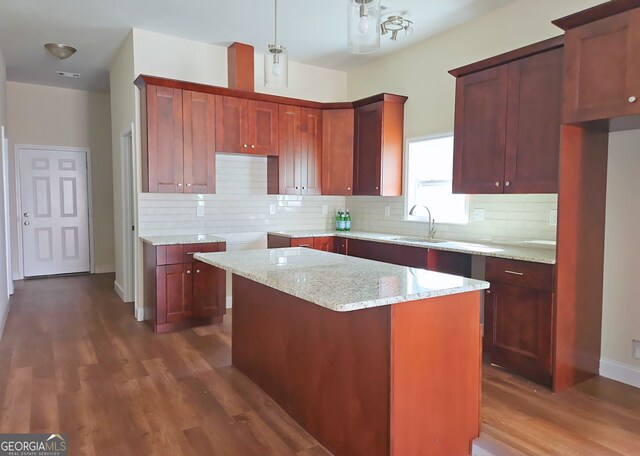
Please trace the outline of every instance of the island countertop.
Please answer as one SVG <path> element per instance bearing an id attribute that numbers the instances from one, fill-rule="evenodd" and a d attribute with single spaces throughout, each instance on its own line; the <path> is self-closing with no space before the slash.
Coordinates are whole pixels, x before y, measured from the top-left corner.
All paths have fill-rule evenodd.
<path id="1" fill-rule="evenodd" d="M 477 280 L 416 268 L 412 268 L 304 248 L 284 248 L 277 249 L 211 253 L 197 253 L 193 258 L 315 304 L 337 312 L 351 311 L 441 296 L 481 290 L 489 288 L 489 282 Z"/>
<path id="2" fill-rule="evenodd" d="M 321 230 L 297 230 L 269 231 L 268 234 L 291 238 L 322 237 L 329 236 L 378 242 L 440 250 L 484 256 L 548 264 L 556 264 L 556 252 L 554 243 L 547 244 L 546 241 L 528 241 L 505 243 L 486 241 L 469 241 L 447 240 L 443 239 L 432 241 L 415 236 L 386 233 L 355 231 Z"/>

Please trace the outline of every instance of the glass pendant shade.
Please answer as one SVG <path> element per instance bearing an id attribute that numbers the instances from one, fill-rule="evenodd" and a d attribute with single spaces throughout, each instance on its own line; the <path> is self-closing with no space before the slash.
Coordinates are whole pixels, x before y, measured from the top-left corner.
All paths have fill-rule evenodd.
<path id="1" fill-rule="evenodd" d="M 377 51 L 380 47 L 380 0 L 349 0 L 348 10 L 348 48 L 350 52 L 358 54 L 365 54 Z"/>
<path id="2" fill-rule="evenodd" d="M 272 88 L 287 88 L 288 84 L 288 54 L 286 48 L 280 45 L 270 44 L 265 54 L 264 65 L 264 73 L 265 87 Z"/>

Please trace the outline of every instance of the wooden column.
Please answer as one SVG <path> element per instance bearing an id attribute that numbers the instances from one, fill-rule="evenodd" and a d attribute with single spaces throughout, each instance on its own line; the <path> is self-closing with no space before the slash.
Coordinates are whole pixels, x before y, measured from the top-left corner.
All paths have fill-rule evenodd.
<path id="1" fill-rule="evenodd" d="M 228 88 L 254 92 L 254 50 L 253 46 L 241 43 L 235 42 L 228 47 Z"/>

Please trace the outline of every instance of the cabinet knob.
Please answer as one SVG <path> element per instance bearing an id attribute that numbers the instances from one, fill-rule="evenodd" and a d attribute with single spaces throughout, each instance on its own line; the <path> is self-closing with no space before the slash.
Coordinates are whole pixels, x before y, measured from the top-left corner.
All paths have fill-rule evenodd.
<path id="1" fill-rule="evenodd" d="M 29 217 L 29 213 L 27 212 L 26 211 L 23 215 L 25 216 L 23 217 Z"/>
<path id="2" fill-rule="evenodd" d="M 505 184 L 506 187 L 509 187 L 510 186 L 510 182 L 508 181 L 506 181 Z"/>
<path id="3" fill-rule="evenodd" d="M 196 273 L 199 274 L 200 272 L 199 268 L 198 270 L 197 268 Z"/>
<path id="4" fill-rule="evenodd" d="M 243 147 L 246 148 L 249 146 L 246 144 L 244 144 Z"/>
<path id="5" fill-rule="evenodd" d="M 628 98 L 629 103 L 635 103 L 637 100 L 638 99 L 634 96 L 632 96 Z"/>
<path id="6" fill-rule="evenodd" d="M 186 187 L 191 187 L 191 184 L 186 184 Z"/>
<path id="7" fill-rule="evenodd" d="M 374 188 L 377 190 L 379 190 L 379 187 L 377 186 Z"/>
<path id="8" fill-rule="evenodd" d="M 255 145 L 252 144 L 251 147 L 253 149 L 255 149 Z"/>
<path id="9" fill-rule="evenodd" d="M 191 274 L 191 270 L 187 270 L 186 272 L 187 274 Z"/>
<path id="10" fill-rule="evenodd" d="M 351 191 L 351 187 L 347 187 L 347 190 L 350 191 Z"/>
<path id="11" fill-rule="evenodd" d="M 491 294 L 491 291 L 487 289 L 486 292 L 486 294 Z"/>
<path id="12" fill-rule="evenodd" d="M 178 183 L 177 185 L 178 187 L 182 187 L 182 183 Z"/>
<path id="13" fill-rule="evenodd" d="M 303 190 L 307 188 L 303 186 L 302 188 Z"/>
<path id="14" fill-rule="evenodd" d="M 29 221 L 25 221 L 24 224 L 25 226 L 29 226 L 30 224 L 30 222 Z"/>
<path id="15" fill-rule="evenodd" d="M 500 182 L 496 181 L 494 185 L 496 186 L 494 187 L 499 187 L 500 186 Z"/>

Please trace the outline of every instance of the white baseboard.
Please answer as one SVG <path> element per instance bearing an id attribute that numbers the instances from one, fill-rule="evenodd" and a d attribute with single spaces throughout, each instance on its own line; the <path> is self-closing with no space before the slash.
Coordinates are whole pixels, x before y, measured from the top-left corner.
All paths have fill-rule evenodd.
<path id="1" fill-rule="evenodd" d="M 635 387 L 640 388 L 640 368 L 630 365 L 601 357 L 600 362 L 600 375 Z"/>
<path id="2" fill-rule="evenodd" d="M 145 321 L 144 308 L 135 308 L 134 313 L 135 311 L 135 317 L 137 321 Z"/>
<path id="3" fill-rule="evenodd" d="M 110 273 L 116 272 L 115 271 L 115 265 L 111 264 L 112 265 L 95 265 L 94 272 L 95 270 L 95 274 Z"/>
<path id="4" fill-rule="evenodd" d="M 6 309 L 0 317 L 0 339 L 1 339 L 3 334 L 9 311 L 10 304 L 8 302 L 6 308 Z"/>
<path id="5" fill-rule="evenodd" d="M 228 295 L 226 297 L 226 307 L 227 309 L 231 309 L 232 307 L 232 296 Z"/>
<path id="6" fill-rule="evenodd" d="M 114 289 L 122 301 L 125 302 L 125 298 L 124 291 L 123 287 L 116 281 L 114 281 Z"/>

